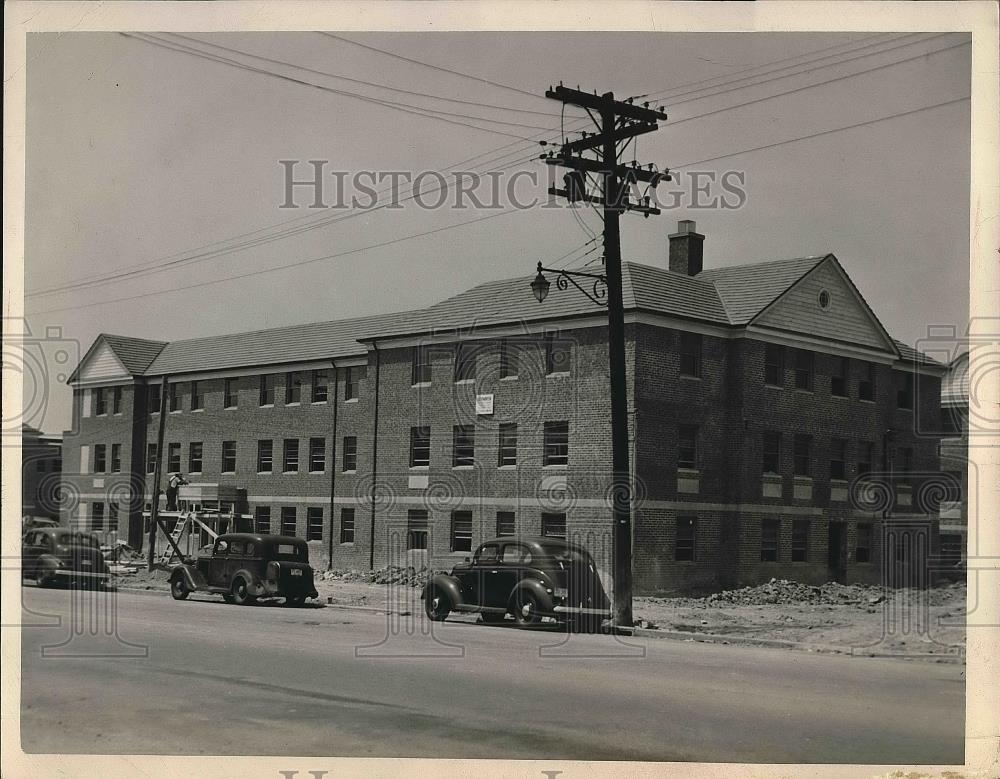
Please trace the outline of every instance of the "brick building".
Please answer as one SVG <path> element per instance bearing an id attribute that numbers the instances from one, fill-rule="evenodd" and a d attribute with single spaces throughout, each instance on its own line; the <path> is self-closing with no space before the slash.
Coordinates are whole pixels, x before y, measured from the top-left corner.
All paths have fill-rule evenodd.
<path id="1" fill-rule="evenodd" d="M 27 424 L 22 424 L 21 433 L 22 475 L 22 496 L 21 509 L 22 517 L 59 518 L 60 488 L 62 464 L 62 443 L 61 436 L 46 434 Z"/>
<path id="2" fill-rule="evenodd" d="M 116 525 L 138 545 L 155 467 L 185 473 L 190 481 L 235 487 L 260 527 L 306 536 L 320 562 L 341 569 L 420 561 L 446 568 L 495 534 L 567 534 L 588 544 L 605 573 L 610 566 L 610 417 L 606 313 L 571 287 L 536 303 L 527 276 L 483 284 L 422 310 L 167 343 L 101 335 L 73 374 L 76 434 L 66 437 L 66 469 L 80 499 L 74 521 L 103 530 Z M 938 440 L 917 435 L 916 414 L 938 423 L 942 366 L 890 338 L 833 255 L 703 269 L 703 237 L 684 221 L 670 238 L 669 269 L 625 262 L 624 274 L 636 586 L 638 591 L 695 591 L 783 577 L 807 581 L 880 581 L 884 562 L 919 566 L 928 548 L 900 543 L 890 555 L 881 542 L 889 524 L 916 528 L 936 545 L 936 519 L 915 506 L 919 483 L 897 477 L 889 496 L 856 495 L 858 475 L 888 470 L 913 474 L 938 470 Z M 169 379 L 166 453 L 155 453 L 160 381 Z"/>

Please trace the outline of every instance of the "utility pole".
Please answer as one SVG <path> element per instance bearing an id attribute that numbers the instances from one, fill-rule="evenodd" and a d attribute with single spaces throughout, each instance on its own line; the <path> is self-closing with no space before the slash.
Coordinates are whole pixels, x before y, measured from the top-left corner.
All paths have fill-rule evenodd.
<path id="1" fill-rule="evenodd" d="M 153 571 L 154 561 L 156 532 L 158 523 L 158 510 L 163 454 L 167 408 L 168 380 L 165 374 L 161 380 L 159 417 L 156 450 L 156 466 L 152 489 L 152 497 L 148 538 L 148 571 Z"/>
<path id="2" fill-rule="evenodd" d="M 644 196 L 637 204 L 629 201 L 628 186 L 641 181 L 653 188 L 662 181 L 670 181 L 669 172 L 618 163 L 619 155 L 637 136 L 658 130 L 658 121 L 668 119 L 663 111 L 633 104 L 632 100 L 616 101 L 611 91 L 600 96 L 560 86 L 546 91 L 546 97 L 584 108 L 597 125 L 598 132 L 563 144 L 559 153 L 542 155 L 546 163 L 571 169 L 564 177 L 566 189 L 549 188 L 549 193 L 564 196 L 571 202 L 582 201 L 600 204 L 603 208 L 605 280 L 607 291 L 612 444 L 612 505 L 614 576 L 613 597 L 613 625 L 632 628 L 632 535 L 627 390 L 619 217 L 624 210 L 640 213 L 645 217 L 660 214 L 659 209 L 649 205 L 650 197 Z M 601 178 L 601 197 L 596 197 L 586 192 L 587 173 L 592 173 Z M 581 155 L 588 151 L 596 153 L 596 160 Z"/>

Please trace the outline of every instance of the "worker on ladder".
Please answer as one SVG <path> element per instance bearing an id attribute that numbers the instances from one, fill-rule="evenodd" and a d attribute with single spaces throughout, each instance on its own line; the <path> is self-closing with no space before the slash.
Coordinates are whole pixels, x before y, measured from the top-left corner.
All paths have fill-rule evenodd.
<path id="1" fill-rule="evenodd" d="M 178 511 L 177 502 L 179 486 L 191 483 L 184 478 L 180 472 L 170 473 L 166 493 L 166 511 Z"/>

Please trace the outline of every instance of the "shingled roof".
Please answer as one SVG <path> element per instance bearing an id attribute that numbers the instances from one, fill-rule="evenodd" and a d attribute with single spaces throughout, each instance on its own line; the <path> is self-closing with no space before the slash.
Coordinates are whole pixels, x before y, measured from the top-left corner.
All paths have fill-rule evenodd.
<path id="1" fill-rule="evenodd" d="M 464 333 L 487 327 L 595 315 L 599 312 L 585 294 L 571 285 L 548 297 L 542 306 L 529 293 L 533 274 L 485 282 L 424 309 L 167 342 L 101 335 L 134 375 L 156 376 L 264 365 L 287 364 L 365 355 L 367 342 L 383 338 L 457 331 Z M 743 327 L 831 255 L 816 256 L 709 269 L 694 277 L 653 266 L 630 262 L 623 263 L 623 301 L 625 310 L 650 312 L 728 327 Z M 939 364 L 896 340 L 901 358 L 925 365 Z M 600 267 L 578 269 L 593 273 Z"/>

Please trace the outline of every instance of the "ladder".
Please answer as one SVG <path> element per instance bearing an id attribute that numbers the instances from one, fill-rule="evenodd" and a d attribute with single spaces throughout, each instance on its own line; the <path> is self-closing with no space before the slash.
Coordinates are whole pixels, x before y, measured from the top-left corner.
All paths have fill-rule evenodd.
<path id="1" fill-rule="evenodd" d="M 213 541 L 218 537 L 218 532 L 199 518 L 194 511 L 186 510 L 179 514 L 176 523 L 169 536 L 174 543 L 168 544 L 166 549 L 158 556 L 157 560 L 160 565 L 169 565 L 176 556 L 174 544 L 180 547 L 180 542 L 186 530 L 193 533 L 199 528 L 205 531 Z"/>

